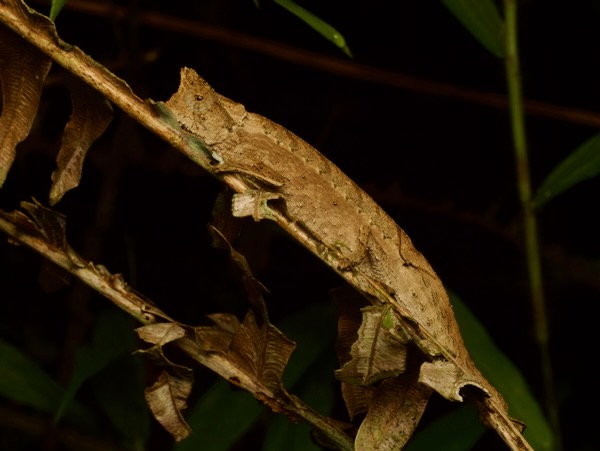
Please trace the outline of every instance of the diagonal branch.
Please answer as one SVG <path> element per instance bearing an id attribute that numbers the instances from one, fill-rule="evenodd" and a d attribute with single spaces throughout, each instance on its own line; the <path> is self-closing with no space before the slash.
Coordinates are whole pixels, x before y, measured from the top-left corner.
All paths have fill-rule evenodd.
<path id="1" fill-rule="evenodd" d="M 161 318 L 173 322 L 173 320 L 150 301 L 128 287 L 120 275 L 111 274 L 103 267 L 83 260 L 69 247 L 63 248 L 51 242 L 38 232 L 22 226 L 23 216 L 16 214 L 10 214 L 0 211 L 0 229 L 14 242 L 25 245 L 62 268 L 68 271 L 142 323 L 147 325 L 159 322 Z M 353 449 L 352 439 L 328 420 L 314 411 L 300 399 L 286 392 L 269 394 L 234 361 L 219 353 L 203 350 L 193 338 L 185 336 L 174 343 L 194 360 L 213 371 L 225 379 L 237 385 L 269 405 L 277 406 L 279 410 L 292 416 L 301 418 L 336 443 L 339 449 L 349 451 Z"/>

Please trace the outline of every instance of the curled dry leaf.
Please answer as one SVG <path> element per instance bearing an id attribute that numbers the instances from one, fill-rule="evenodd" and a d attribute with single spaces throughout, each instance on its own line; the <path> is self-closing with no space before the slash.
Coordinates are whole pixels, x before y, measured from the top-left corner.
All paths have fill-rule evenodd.
<path id="1" fill-rule="evenodd" d="M 193 384 L 193 371 L 186 367 L 175 364 L 166 357 L 163 351 L 163 346 L 184 337 L 186 333 L 185 328 L 174 322 L 163 322 L 140 327 L 135 330 L 141 339 L 154 345 L 149 349 L 137 351 L 158 365 L 166 368 L 161 374 L 158 380 L 150 387 L 145 390 L 145 399 L 152 413 L 158 422 L 178 441 L 184 439 L 191 433 L 191 429 L 183 417 L 181 411 L 187 407 L 186 401 L 191 392 Z"/>
<path id="2" fill-rule="evenodd" d="M 152 361 L 155 365 L 171 368 L 188 369 L 173 362 L 164 354 L 163 347 L 170 343 L 182 338 L 186 335 L 186 331 L 182 326 L 172 320 L 171 322 L 163 322 L 151 324 L 134 329 L 140 338 L 149 343 L 154 344 L 150 348 L 136 351 L 136 353 L 140 354 Z"/>
<path id="3" fill-rule="evenodd" d="M 347 286 L 342 286 L 330 291 L 332 299 L 337 307 L 338 311 L 338 316 L 336 346 L 336 354 L 341 368 L 352 360 L 351 347 L 358 338 L 358 333 L 362 320 L 362 315 L 360 309 L 366 305 L 366 299 L 354 290 Z M 364 387 L 359 385 L 346 382 L 341 379 L 341 391 L 350 419 L 354 419 L 357 415 L 366 413 L 368 409 L 368 404 L 369 392 L 373 390 L 371 387 Z"/>
<path id="4" fill-rule="evenodd" d="M 333 295 L 340 312 L 338 323 L 338 357 L 343 366 L 336 373 L 336 377 L 342 381 L 342 394 L 351 419 L 360 413 L 366 413 L 366 417 L 361 424 L 356 438 L 355 445 L 357 450 L 400 450 L 411 436 L 424 411 L 431 393 L 430 389 L 417 381 L 413 370 L 407 370 L 407 345 L 410 341 L 409 337 L 397 335 L 394 331 L 398 329 L 397 317 L 390 310 L 389 306 L 370 306 L 359 309 L 364 302 L 359 300 L 356 291 L 337 289 Z"/>
<path id="5" fill-rule="evenodd" d="M 0 75 L 2 90 L 2 108 L 0 118 L 0 187 L 3 185 L 16 155 L 16 146 L 28 136 L 35 118 L 38 107 L 44 81 L 51 66 L 51 59 L 20 37 L 4 26 L 0 24 Z M 42 28 L 54 34 L 54 25 L 50 20 L 38 14 L 28 14 L 21 8 L 21 13 L 30 23 L 32 27 Z"/>
<path id="6" fill-rule="evenodd" d="M 184 328 L 177 323 L 169 322 L 163 322 L 144 326 L 136 329 L 138 336 L 146 342 L 159 346 L 163 346 L 173 341 L 183 337 L 186 333 Z"/>
<path id="7" fill-rule="evenodd" d="M 268 322 L 266 303 L 264 302 L 263 293 L 269 292 L 259 280 L 255 278 L 246 259 L 242 254 L 235 250 L 225 235 L 213 225 L 209 225 L 209 230 L 213 238 L 213 245 L 228 251 L 230 258 L 236 265 L 240 271 L 245 290 L 253 307 L 257 309 L 261 316 Z"/>
<path id="8" fill-rule="evenodd" d="M 389 306 L 370 306 L 362 309 L 363 319 L 358 332 L 358 338 L 352 346 L 351 351 L 352 359 L 336 372 L 336 377 L 343 381 L 362 386 L 369 386 L 383 379 L 396 376 L 405 372 L 407 354 L 406 345 L 409 341 L 406 337 L 402 338 L 393 334 L 393 325 L 395 316 Z"/>
<path id="9" fill-rule="evenodd" d="M 43 234 L 47 241 L 57 248 L 64 250 L 66 250 L 68 246 L 66 239 L 66 217 L 63 215 L 53 210 L 42 205 L 34 199 L 34 203 L 26 202 L 21 202 L 21 207 L 28 212 L 35 222 L 38 228 Z"/>
<path id="10" fill-rule="evenodd" d="M 14 212 L 15 218 L 15 223 L 26 230 L 31 230 L 32 224 L 37 231 L 34 235 L 41 234 L 45 242 L 45 245 L 50 246 L 57 251 L 64 252 L 68 257 L 72 267 L 80 268 L 85 266 L 89 263 L 84 261 L 75 250 L 72 249 L 66 238 L 66 217 L 60 213 L 53 210 L 42 205 L 34 199 L 34 203 L 26 202 L 21 202 L 21 206 L 29 215 L 33 221 L 18 211 Z"/>
<path id="11" fill-rule="evenodd" d="M 370 399 L 368 412 L 360 427 L 356 437 L 355 444 L 356 450 L 373 450 L 384 451 L 401 450 L 412 435 L 426 407 L 431 391 L 428 387 L 414 382 L 414 377 L 397 377 L 384 380 L 374 391 Z"/>
<path id="12" fill-rule="evenodd" d="M 239 330 L 240 326 L 240 322 L 235 315 L 223 313 L 207 315 L 216 324 L 213 326 L 200 326 L 194 328 L 195 335 L 198 342 L 203 350 L 209 352 L 218 352 L 225 355 L 229 349 L 234 336 Z"/>
<path id="13" fill-rule="evenodd" d="M 225 331 L 233 335 L 238 332 L 240 327 L 240 323 L 238 319 L 235 315 L 231 314 L 223 313 L 216 313 L 207 315 L 213 322 Z"/>
<path id="14" fill-rule="evenodd" d="M 283 372 L 291 354 L 295 347 L 295 343 L 289 340 L 274 326 L 267 321 L 262 321 L 260 327 L 254 314 L 250 309 L 241 323 L 232 315 L 225 314 L 211 315 L 215 326 L 203 326 L 194 328 L 198 348 L 198 352 L 204 352 L 217 353 L 226 359 L 228 363 L 247 378 L 257 390 L 256 396 L 267 403 L 275 401 L 276 396 L 281 395 L 286 396 L 282 383 Z"/>
<path id="15" fill-rule="evenodd" d="M 157 420 L 177 441 L 181 441 L 191 433 L 191 429 L 185 420 L 181 412 L 187 407 L 187 400 L 191 392 L 193 383 L 193 374 L 191 370 L 177 370 L 171 369 L 168 371 L 163 371 L 157 381 L 150 387 L 145 390 L 145 398 L 150 409 Z"/>
<path id="16" fill-rule="evenodd" d="M 33 235 L 40 235 L 46 244 L 58 251 L 66 253 L 69 257 L 70 262 L 73 266 L 78 267 L 85 266 L 85 262 L 70 246 L 67 241 L 66 234 L 66 217 L 60 213 L 44 206 L 34 199 L 33 203 L 31 202 L 21 202 L 21 206 L 29 215 L 29 217 L 18 211 L 13 212 L 15 223 L 31 234 L 35 228 Z M 71 275 L 68 270 L 61 268 L 46 258 L 42 265 L 38 279 L 39 283 L 46 292 L 51 292 L 69 283 L 71 279 Z"/>
<path id="17" fill-rule="evenodd" d="M 236 367 L 240 369 L 256 383 L 264 392 L 267 398 L 272 398 L 277 394 L 283 394 L 282 375 L 289 358 L 295 347 L 295 343 L 290 340 L 269 321 L 266 307 L 262 294 L 268 290 L 254 277 L 244 256 L 235 250 L 226 237 L 213 225 L 209 229 L 213 237 L 215 245 L 228 251 L 232 260 L 240 270 L 245 289 L 252 306 L 259 316 L 259 322 L 252 309 L 247 313 L 241 324 L 229 315 L 212 315 L 211 318 L 217 325 L 211 328 L 196 328 L 196 336 L 205 343 L 200 343 L 201 347 L 207 346 L 215 348 L 215 337 L 230 343 L 225 354 Z"/>
<path id="18" fill-rule="evenodd" d="M 291 354 L 295 347 L 295 343 L 291 341 L 270 323 L 265 323 L 259 328 L 254 315 L 250 310 L 242 323 L 239 331 L 232 340 L 228 354 L 231 360 L 236 362 L 236 366 L 245 369 L 246 373 L 253 376 L 258 384 L 271 396 L 283 392 L 282 381 L 283 372 Z"/>
<path id="19" fill-rule="evenodd" d="M 55 205 L 67 191 L 78 186 L 80 181 L 85 157 L 89 148 L 94 141 L 102 135 L 112 120 L 113 112 L 111 105 L 105 98 L 96 91 L 76 78 L 68 77 L 68 85 L 72 101 L 72 113 L 63 133 L 62 142 L 57 158 L 57 167 L 51 177 L 53 182 L 50 193 L 50 204 Z"/>

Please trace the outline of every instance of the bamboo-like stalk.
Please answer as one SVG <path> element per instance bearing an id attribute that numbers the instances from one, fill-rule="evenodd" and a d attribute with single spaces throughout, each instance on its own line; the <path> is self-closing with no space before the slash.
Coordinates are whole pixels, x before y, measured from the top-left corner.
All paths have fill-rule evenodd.
<path id="1" fill-rule="evenodd" d="M 534 324 L 535 324 L 535 335 L 539 348 L 545 395 L 545 401 L 547 410 L 554 436 L 555 451 L 562 449 L 560 433 L 558 408 L 556 400 L 549 346 L 549 331 L 543 284 L 537 220 L 533 207 L 523 99 L 518 51 L 517 14 L 517 7 L 516 0 L 504 0 L 505 28 L 505 64 L 509 101 L 509 107 L 517 176 L 517 181 L 523 217 L 524 236 Z"/>

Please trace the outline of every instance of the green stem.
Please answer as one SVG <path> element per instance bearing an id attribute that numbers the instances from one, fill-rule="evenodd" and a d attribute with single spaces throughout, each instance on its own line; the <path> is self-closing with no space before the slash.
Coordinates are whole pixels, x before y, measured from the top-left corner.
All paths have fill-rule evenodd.
<path id="1" fill-rule="evenodd" d="M 555 450 L 562 450 L 559 423 L 558 406 L 556 400 L 549 346 L 549 329 L 545 305 L 537 225 L 537 221 L 532 203 L 531 188 L 522 92 L 521 88 L 517 38 L 517 9 L 516 0 L 504 0 L 505 26 L 505 59 L 513 141 L 514 146 L 519 194 L 523 212 L 526 254 L 531 291 L 532 307 L 535 326 L 535 334 L 540 350 L 542 371 L 547 409 L 554 436 Z"/>

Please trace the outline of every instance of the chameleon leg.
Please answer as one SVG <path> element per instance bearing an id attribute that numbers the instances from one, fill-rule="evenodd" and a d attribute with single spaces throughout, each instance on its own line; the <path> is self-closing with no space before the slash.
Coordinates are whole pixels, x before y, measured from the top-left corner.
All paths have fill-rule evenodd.
<path id="1" fill-rule="evenodd" d="M 268 205 L 268 201 L 281 198 L 280 194 L 259 190 L 249 190 L 244 193 L 234 194 L 232 201 L 232 213 L 234 217 L 241 217 L 252 216 L 254 220 L 258 222 L 263 219 L 273 219 L 273 214 L 271 209 Z"/>

